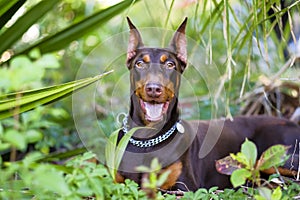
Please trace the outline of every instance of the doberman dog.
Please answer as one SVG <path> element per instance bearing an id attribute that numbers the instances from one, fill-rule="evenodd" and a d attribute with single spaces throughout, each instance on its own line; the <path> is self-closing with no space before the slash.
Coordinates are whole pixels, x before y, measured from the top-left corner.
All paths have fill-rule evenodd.
<path id="1" fill-rule="evenodd" d="M 300 127 L 291 121 L 268 116 L 236 117 L 232 120 L 188 121 L 181 119 L 178 104 L 178 98 L 181 76 L 187 65 L 187 45 L 185 33 L 187 17 L 175 32 L 168 48 L 149 48 L 144 46 L 139 32 L 128 18 L 130 30 L 127 58 L 127 66 L 130 71 L 130 108 L 128 116 L 124 119 L 123 128 L 119 133 L 118 142 L 132 127 L 149 127 L 137 130 L 131 138 L 128 144 L 118 171 L 118 182 L 128 178 L 140 183 L 143 175 L 135 171 L 136 166 L 149 165 L 153 158 L 157 157 L 166 170 L 171 171 L 166 182 L 161 188 L 166 189 L 179 189 L 184 191 L 189 190 L 194 191 L 202 187 L 209 188 L 216 185 L 220 188 L 231 187 L 229 177 L 218 173 L 215 167 L 215 161 L 240 150 L 241 145 L 247 137 L 257 145 L 259 155 L 270 146 L 277 144 L 288 145 L 294 147 L 296 143 L 300 141 Z M 290 148 L 288 153 L 293 155 L 292 159 L 297 160 L 298 156 L 293 154 L 294 148 Z M 284 166 L 290 169 L 291 162 Z M 207 153 L 202 154 L 203 148 Z M 295 171 L 298 166 L 295 162 Z"/>

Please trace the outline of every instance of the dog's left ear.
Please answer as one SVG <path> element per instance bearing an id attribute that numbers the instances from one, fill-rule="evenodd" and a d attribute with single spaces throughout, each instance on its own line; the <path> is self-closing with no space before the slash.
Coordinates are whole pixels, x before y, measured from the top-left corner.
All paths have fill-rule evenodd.
<path id="1" fill-rule="evenodd" d="M 133 24 L 129 18 L 128 16 L 127 19 L 130 30 L 129 40 L 127 52 L 127 65 L 129 69 L 130 61 L 136 54 L 136 50 L 140 47 L 142 47 L 144 46 L 142 40 L 142 39 L 139 32 L 135 26 Z"/>
<path id="2" fill-rule="evenodd" d="M 169 48 L 176 53 L 177 57 L 182 62 L 183 65 L 182 72 L 186 66 L 187 62 L 187 43 L 185 34 L 185 30 L 187 22 L 187 16 L 177 30 L 172 39 L 170 43 Z"/>

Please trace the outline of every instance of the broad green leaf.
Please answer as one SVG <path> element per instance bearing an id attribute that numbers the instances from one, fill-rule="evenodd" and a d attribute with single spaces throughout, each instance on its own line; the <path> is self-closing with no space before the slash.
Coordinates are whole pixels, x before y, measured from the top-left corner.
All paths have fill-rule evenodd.
<path id="1" fill-rule="evenodd" d="M 60 194 L 62 196 L 66 196 L 70 194 L 71 192 L 63 176 L 63 172 L 61 171 L 56 170 L 52 165 L 41 165 L 34 169 L 34 175 L 33 179 L 34 183 L 38 187 L 47 191 L 47 190 L 56 193 Z"/>
<path id="2" fill-rule="evenodd" d="M 232 158 L 240 163 L 245 166 L 245 167 L 250 169 L 249 165 L 249 161 L 246 155 L 240 152 L 239 151 L 236 155 L 232 154 L 229 155 L 232 157 Z"/>
<path id="3" fill-rule="evenodd" d="M 278 186 L 273 192 L 271 196 L 271 199 L 274 200 L 281 200 L 282 194 L 281 188 Z"/>
<path id="4" fill-rule="evenodd" d="M 10 143 L 6 143 L 0 142 L 0 151 L 8 150 L 11 146 L 11 144 Z"/>
<path id="5" fill-rule="evenodd" d="M 36 5 L 22 16 L 9 28 L 2 34 L 0 36 L 1 45 L 0 46 L 0 54 L 9 48 L 16 42 L 17 42 L 20 37 L 35 23 L 44 15 L 50 10 L 54 7 L 54 5 L 58 3 L 61 0 L 45 0 L 47 1 L 42 1 Z"/>
<path id="6" fill-rule="evenodd" d="M 218 189 L 218 187 L 216 186 L 212 187 L 208 190 L 209 193 L 213 193 L 217 191 Z"/>
<path id="7" fill-rule="evenodd" d="M 247 167 L 248 166 L 249 168 L 253 168 L 256 163 L 257 157 L 257 149 L 255 144 L 247 139 L 246 140 L 242 145 L 241 148 L 241 153 L 245 155 L 248 161 Z"/>
<path id="8" fill-rule="evenodd" d="M 67 83 L 35 90 L 32 90 L 4 95 L 0 96 L 0 119 L 6 118 L 35 108 L 41 105 L 47 104 L 58 100 L 72 94 L 72 93 L 93 83 L 97 81 L 106 75 L 113 71 L 108 72 L 91 78 L 87 78 Z"/>
<path id="9" fill-rule="evenodd" d="M 25 149 L 27 146 L 26 139 L 24 135 L 20 133 L 16 130 L 12 129 L 9 130 L 5 132 L 7 133 L 5 133 L 3 138 L 4 140 L 5 141 L 9 143 L 13 146 L 17 148 L 19 150 L 25 150 Z"/>
<path id="10" fill-rule="evenodd" d="M 247 179 L 251 177 L 251 172 L 248 170 L 244 168 L 240 168 L 242 169 L 238 169 L 233 172 L 230 178 L 231 184 L 232 182 L 233 187 L 237 187 L 242 185 L 245 184 Z"/>
<path id="11" fill-rule="evenodd" d="M 233 172 L 234 171 L 243 167 L 243 165 L 232 157 L 233 156 L 227 156 L 223 158 L 216 161 L 215 165 L 218 172 L 222 174 L 229 175 L 231 175 Z"/>
<path id="12" fill-rule="evenodd" d="M 42 53 L 50 52 L 53 51 L 58 50 L 63 48 L 71 42 L 81 37 L 92 30 L 98 28 L 102 24 L 103 24 L 118 14 L 132 4 L 139 0 L 125 0 L 117 4 L 106 9 L 102 10 L 83 20 L 55 34 L 50 36 L 43 39 L 39 42 L 16 54 L 21 54 L 28 53 L 31 49 L 35 48 L 39 48 Z"/>
<path id="13" fill-rule="evenodd" d="M 272 167 L 277 167 L 281 165 L 286 161 L 287 157 L 287 151 L 289 148 L 289 147 L 282 145 L 274 145 L 269 148 L 263 153 L 258 161 L 257 165 L 257 169 L 260 170 L 264 170 L 268 169 Z"/>
<path id="14" fill-rule="evenodd" d="M 32 143 L 40 141 L 43 137 L 43 134 L 39 131 L 32 129 L 31 130 L 27 130 L 25 133 L 25 136 L 27 143 Z"/>

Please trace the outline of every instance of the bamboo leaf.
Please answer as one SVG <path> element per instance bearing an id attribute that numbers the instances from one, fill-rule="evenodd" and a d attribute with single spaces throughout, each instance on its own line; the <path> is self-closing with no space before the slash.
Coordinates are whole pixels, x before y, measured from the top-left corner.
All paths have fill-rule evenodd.
<path id="1" fill-rule="evenodd" d="M 0 4 L 0 29 L 8 22 L 15 13 L 26 1 L 27 0 L 12 0 L 8 1 L 1 1 Z"/>
<path id="2" fill-rule="evenodd" d="M 12 46 L 28 29 L 31 26 L 44 15 L 47 11 L 52 9 L 54 5 L 60 1 L 61 0 L 53 0 L 49 1 L 42 1 L 30 10 L 17 20 L 15 24 L 14 24 L 1 35 L 0 36 L 1 45 L 0 48 L 0 53 L 4 52 L 6 50 Z"/>
<path id="3" fill-rule="evenodd" d="M 126 148 L 130 138 L 134 134 L 136 130 L 140 129 L 142 127 L 136 127 L 134 128 L 133 128 L 125 134 L 124 135 L 120 141 L 119 144 L 117 144 L 117 140 L 120 129 L 117 130 L 113 132 L 110 136 L 106 145 L 105 151 L 106 165 L 108 166 L 110 174 L 115 181 L 116 175 L 116 173 L 119 167 Z"/>
<path id="4" fill-rule="evenodd" d="M 115 180 L 116 176 L 115 161 L 115 157 L 116 151 L 115 149 L 117 145 L 117 140 L 118 134 L 120 130 L 119 128 L 118 130 L 114 131 L 110 136 L 105 148 L 105 152 L 106 164 L 108 167 L 109 172 L 114 180 Z"/>
<path id="5" fill-rule="evenodd" d="M 41 105 L 47 104 L 58 100 L 67 96 L 78 90 L 83 88 L 97 81 L 106 75 L 113 71 L 109 71 L 109 72 L 90 78 L 83 79 L 60 85 L 48 87 L 36 90 L 32 90 L 0 96 L 0 119 L 6 118 L 32 109 L 37 107 Z"/>
<path id="6" fill-rule="evenodd" d="M 92 30 L 98 28 L 102 24 L 114 17 L 133 3 L 137 2 L 139 0 L 124 0 L 124 1 L 108 8 L 100 11 L 90 16 L 76 24 L 74 24 L 59 32 L 58 33 L 45 38 L 39 42 L 31 46 L 24 50 L 16 53 L 19 54 L 24 54 L 35 48 L 39 48 L 42 53 L 45 53 L 61 49 L 71 42 L 81 37 Z"/>

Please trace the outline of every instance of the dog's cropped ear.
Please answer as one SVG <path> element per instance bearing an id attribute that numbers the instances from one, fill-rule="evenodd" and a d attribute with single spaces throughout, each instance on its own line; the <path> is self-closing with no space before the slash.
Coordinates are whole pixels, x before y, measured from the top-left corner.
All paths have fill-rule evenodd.
<path id="1" fill-rule="evenodd" d="M 128 23 L 130 30 L 129 41 L 127 51 L 127 62 L 126 62 L 128 67 L 130 67 L 129 64 L 130 60 L 136 55 L 136 51 L 138 48 L 143 46 L 142 38 L 141 37 L 139 32 L 135 26 L 133 24 L 129 18 L 128 16 L 127 18 Z"/>
<path id="2" fill-rule="evenodd" d="M 187 63 L 187 43 L 185 34 L 185 30 L 187 22 L 187 16 L 179 27 L 171 40 L 169 48 L 176 53 L 177 57 L 180 61 L 182 61 L 183 66 L 182 71 L 183 71 Z"/>

